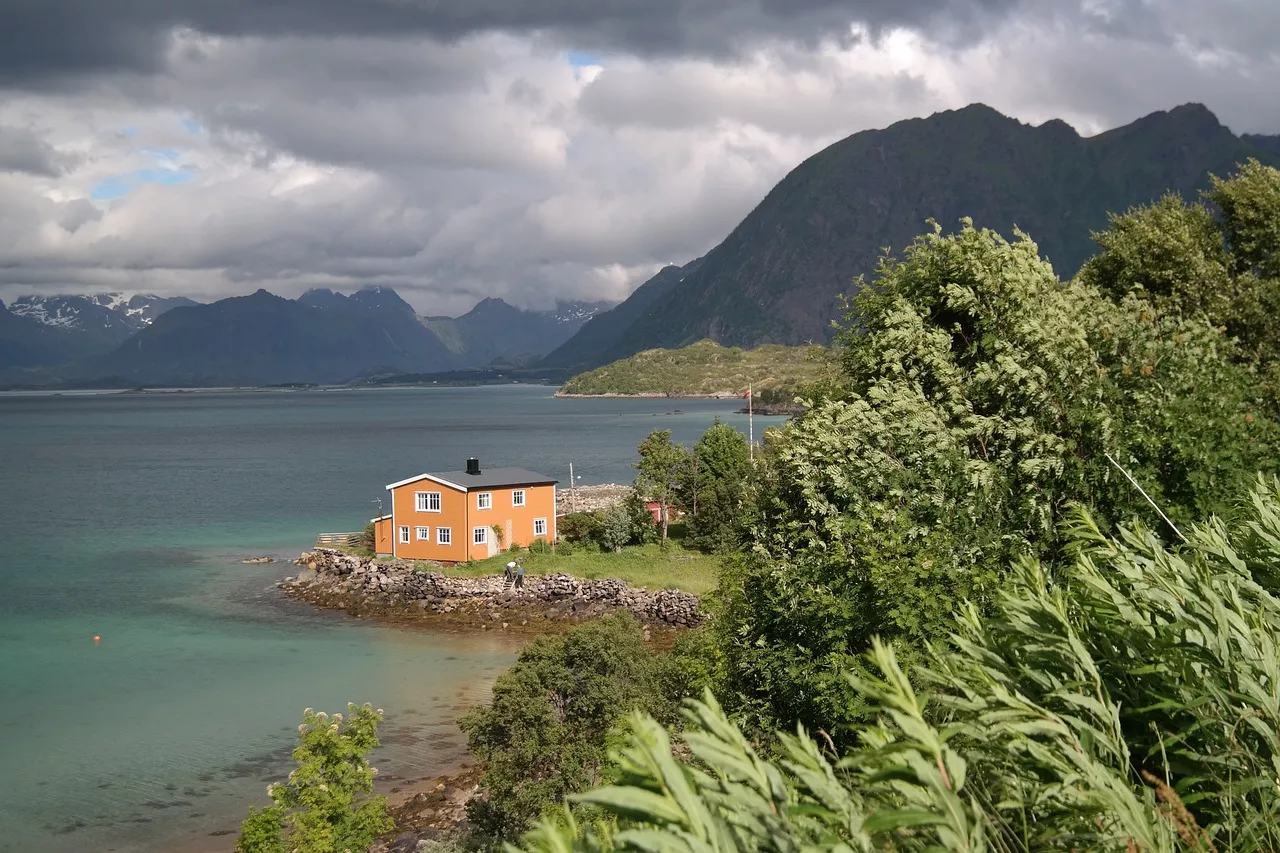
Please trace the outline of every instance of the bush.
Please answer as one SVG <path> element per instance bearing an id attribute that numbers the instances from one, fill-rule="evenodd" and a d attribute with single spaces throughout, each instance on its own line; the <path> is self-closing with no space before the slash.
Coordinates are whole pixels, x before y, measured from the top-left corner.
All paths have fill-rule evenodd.
<path id="1" fill-rule="evenodd" d="M 625 507 L 619 506 L 613 508 L 604 514 L 602 525 L 599 532 L 600 544 L 605 550 L 620 553 L 623 547 L 631 541 L 632 535 L 632 522 Z"/>
<path id="2" fill-rule="evenodd" d="M 237 853 L 336 853 L 367 849 L 376 836 L 393 828 L 384 796 L 370 796 L 375 771 L 366 758 L 379 742 L 375 733 L 383 713 L 367 704 L 359 707 L 349 703 L 346 717 L 306 709 L 300 729 L 299 745 L 292 754 L 298 765 L 285 783 L 268 785 L 267 793 L 274 803 L 261 810 L 251 808 L 237 842 Z"/>
<path id="3" fill-rule="evenodd" d="M 364 528 L 361 543 L 361 548 L 372 553 L 376 551 L 376 527 L 374 523 L 370 522 Z"/>
<path id="4" fill-rule="evenodd" d="M 1280 601 L 1250 573 L 1280 564 L 1280 480 L 1258 483 L 1247 536 L 1232 536 L 1219 520 L 1186 529 L 1188 543 L 1172 551 L 1141 525 L 1106 537 L 1088 515 L 1078 511 L 1064 528 L 1074 554 L 1057 586 L 1037 560 L 1021 560 L 986 615 L 969 603 L 950 621 L 951 641 L 926 645 L 912 685 L 889 647 L 875 640 L 863 676 L 849 676 L 870 704 L 875 720 L 838 739 L 846 755 L 834 762 L 837 743 L 827 736 L 779 735 L 781 749 L 773 760 L 761 754 L 720 709 L 710 691 L 686 709 L 688 750 L 701 770 L 676 762 L 666 730 L 638 714 L 618 760 L 619 784 L 570 799 L 613 816 L 626 827 L 615 835 L 603 821 L 585 833 L 572 818 L 544 823 L 524 841 L 526 849 L 541 851 L 585 851 L 691 850 L 689 839 L 715 839 L 714 850 L 947 850 L 1266 851 L 1280 849 L 1280 790 L 1274 782 L 1280 759 L 1280 703 L 1276 690 L 1280 652 Z"/>
<path id="5" fill-rule="evenodd" d="M 529 545 L 528 551 L 532 554 L 547 555 L 554 553 L 552 545 L 545 539 L 539 538 Z"/>
<path id="6" fill-rule="evenodd" d="M 558 522 L 558 532 L 561 540 L 577 544 L 599 541 L 599 533 L 603 523 L 602 514 L 595 512 L 581 511 L 568 514 Z"/>
<path id="7" fill-rule="evenodd" d="M 642 629 L 631 615 L 619 615 L 584 624 L 559 637 L 538 637 L 522 652 L 516 664 L 496 681 L 490 706 L 472 710 L 458 722 L 468 737 L 470 749 L 484 764 L 482 795 L 468 803 L 468 816 L 479 829 L 496 839 L 514 839 L 549 806 L 560 804 L 565 795 L 604 781 L 611 733 L 627 711 L 640 707 L 663 719 L 673 720 L 674 709 L 661 693 L 667 659 L 645 647 Z"/>

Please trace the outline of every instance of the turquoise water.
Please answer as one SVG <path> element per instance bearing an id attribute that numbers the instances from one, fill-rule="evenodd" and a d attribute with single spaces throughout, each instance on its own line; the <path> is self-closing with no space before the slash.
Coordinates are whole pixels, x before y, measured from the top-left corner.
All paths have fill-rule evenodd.
<path id="1" fill-rule="evenodd" d="M 377 762 L 388 775 L 404 778 L 444 773 L 464 755 L 465 741 L 453 721 L 464 708 L 485 698 L 489 684 L 518 651 L 513 639 L 382 628 L 283 599 L 273 585 L 293 568 L 286 562 L 243 566 L 243 558 L 268 553 L 285 561 L 310 545 L 319 531 L 360 529 L 375 512 L 386 483 L 428 470 L 459 468 L 470 454 L 486 465 L 519 465 L 567 480 L 571 460 L 583 483 L 630 481 L 636 446 L 652 428 L 671 428 L 677 440 L 692 442 L 716 416 L 746 431 L 745 417 L 731 414 L 738 401 L 554 400 L 543 386 L 356 391 L 241 392 L 147 395 L 0 395 L 0 682 L 7 700 L 0 745 L 0 852 L 165 851 L 231 837 L 210 835 L 235 828 L 251 803 L 263 803 L 266 783 L 283 775 L 303 707 L 340 711 L 349 700 L 372 702 L 388 712 Z M 777 419 L 757 418 L 756 432 Z"/>

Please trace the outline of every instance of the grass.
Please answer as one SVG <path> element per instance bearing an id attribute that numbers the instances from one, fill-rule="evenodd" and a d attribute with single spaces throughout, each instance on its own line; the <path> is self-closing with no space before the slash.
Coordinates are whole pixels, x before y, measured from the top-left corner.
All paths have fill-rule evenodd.
<path id="1" fill-rule="evenodd" d="M 816 346 L 797 346 L 765 345 L 749 350 L 733 347 L 723 347 L 709 339 L 678 349 L 657 349 L 645 351 L 571 378 L 560 388 L 563 394 L 659 394 L 672 395 L 741 394 L 751 385 L 758 391 L 768 388 L 793 389 L 818 379 L 822 370 L 824 349 Z"/>
<path id="2" fill-rule="evenodd" d="M 571 554 L 541 554 L 527 551 L 505 552 L 484 560 L 442 569 L 432 566 L 431 570 L 453 576 L 474 577 L 502 574 L 505 564 L 514 559 L 523 565 L 527 576 L 563 573 L 586 579 L 620 578 L 635 587 L 660 588 L 676 588 L 698 595 L 704 594 L 716 586 L 720 558 L 685 548 L 679 537 L 672 536 L 665 551 L 658 543 L 627 547 L 619 554 L 601 552 L 592 546 L 574 545 Z"/>

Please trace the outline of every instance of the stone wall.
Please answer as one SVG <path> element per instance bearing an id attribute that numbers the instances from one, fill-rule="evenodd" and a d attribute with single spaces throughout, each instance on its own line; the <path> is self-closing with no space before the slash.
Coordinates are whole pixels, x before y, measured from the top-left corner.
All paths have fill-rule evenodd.
<path id="1" fill-rule="evenodd" d="M 325 606 L 371 605 L 376 612 L 415 611 L 419 613 L 500 612 L 495 608 L 533 610 L 545 619 L 593 618 L 615 610 L 628 610 L 644 623 L 682 628 L 695 627 L 703 621 L 697 597 L 682 590 L 634 588 L 619 579 L 587 580 L 560 573 L 525 577 L 523 589 L 506 589 L 503 576 L 472 578 L 451 577 L 439 572 L 419 571 L 413 564 L 400 561 L 378 561 L 323 548 L 302 554 L 294 563 L 303 567 L 298 576 L 286 579 L 281 585 L 295 597 Z"/>

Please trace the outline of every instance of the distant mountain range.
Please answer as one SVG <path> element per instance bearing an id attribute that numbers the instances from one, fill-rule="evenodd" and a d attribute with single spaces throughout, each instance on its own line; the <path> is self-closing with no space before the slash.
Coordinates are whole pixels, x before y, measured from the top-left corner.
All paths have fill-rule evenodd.
<path id="1" fill-rule="evenodd" d="M 461 318 L 421 317 L 393 289 L 370 286 L 348 295 L 317 288 L 292 301 L 263 291 L 203 305 L 182 297 L 164 298 L 150 295 L 26 296 L 0 308 L 0 384 L 11 387 L 87 384 L 131 385 L 255 385 L 289 383 L 328 383 L 393 374 L 452 370 L 534 362 L 572 336 L 590 317 L 613 303 L 564 302 L 547 312 L 522 311 L 498 299 L 485 299 Z"/>
<path id="2" fill-rule="evenodd" d="M 103 296 L 25 297 L 0 310 L 0 387 L 87 384 L 235 384 L 322 383 L 467 371 L 536 376 L 593 368 L 653 348 L 676 348 L 707 338 L 729 346 L 826 342 L 841 294 L 850 294 L 854 277 L 872 274 L 884 246 L 898 254 L 934 220 L 953 230 L 962 216 L 1011 236 L 1016 225 L 1030 234 L 1063 276 L 1071 276 L 1094 251 L 1090 232 L 1106 228 L 1108 214 L 1149 202 L 1171 190 L 1192 198 L 1216 174 L 1224 176 L 1249 157 L 1280 167 L 1280 136 L 1235 136 L 1203 106 L 1192 104 L 1147 116 L 1123 127 L 1085 139 L 1059 119 L 1030 127 L 981 104 L 855 134 L 810 157 L 790 172 L 726 238 L 702 258 L 661 270 L 620 304 L 568 303 L 546 312 L 522 311 L 498 299 L 485 299 L 462 317 L 421 317 L 392 289 L 368 286 L 348 296 L 321 288 L 292 301 L 263 291 L 203 305 L 179 298 Z"/>
<path id="3" fill-rule="evenodd" d="M 1209 173 L 1225 176 L 1250 156 L 1280 167 L 1280 136 L 1235 136 L 1204 106 L 1193 104 L 1150 115 L 1129 125 L 1085 139 L 1060 119 L 1031 127 L 979 104 L 852 135 L 809 158 L 789 173 L 723 241 L 703 257 L 683 267 L 666 267 L 618 307 L 595 317 L 544 362 L 561 368 L 588 369 L 653 348 L 677 348 L 707 337 L 727 345 L 798 344 L 827 341 L 841 294 L 851 293 L 855 276 L 872 274 L 884 246 L 899 254 L 934 219 L 951 231 L 964 216 L 1011 237 L 1015 225 L 1031 235 L 1061 275 L 1069 278 L 1095 250 L 1090 234 L 1107 226 L 1107 214 L 1152 201 L 1171 189 L 1189 198 L 1209 184 Z"/>

